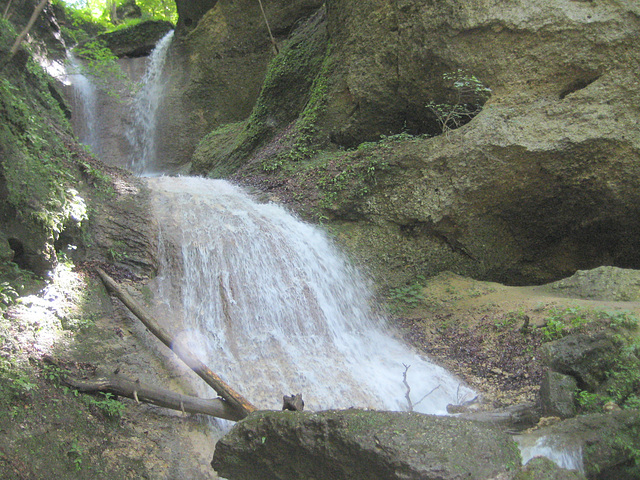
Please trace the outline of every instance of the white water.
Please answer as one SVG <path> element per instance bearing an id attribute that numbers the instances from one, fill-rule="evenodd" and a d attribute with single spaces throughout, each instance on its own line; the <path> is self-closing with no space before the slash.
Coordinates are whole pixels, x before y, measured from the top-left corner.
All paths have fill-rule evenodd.
<path id="1" fill-rule="evenodd" d="M 283 394 L 302 393 L 308 409 L 362 407 L 397 410 L 406 410 L 405 388 L 402 382 L 403 364 L 409 365 L 408 378 L 413 403 L 434 390 L 415 410 L 427 413 L 445 414 L 447 404 L 471 399 L 475 394 L 442 368 L 422 359 L 392 337 L 369 307 L 371 300 L 365 283 L 320 230 L 297 220 L 277 205 L 256 203 L 238 188 L 224 181 L 182 177 L 148 179 L 153 192 L 155 216 L 162 222 L 161 264 L 158 280 L 158 296 L 168 302 L 159 309 L 171 318 L 182 318 L 183 336 L 191 350 L 195 350 L 210 367 L 260 408 L 280 408 Z"/>
<path id="2" fill-rule="evenodd" d="M 548 458 L 561 467 L 570 470 L 576 470 L 584 474 L 582 450 L 582 445 L 567 442 L 556 436 L 545 436 L 539 437 L 523 435 L 515 437 L 521 451 L 522 461 L 523 465 L 536 456 L 542 456 Z"/>
<path id="3" fill-rule="evenodd" d="M 158 110 L 165 85 L 164 79 L 162 74 L 168 50 L 173 38 L 173 31 L 169 31 L 158 43 L 149 58 L 149 64 L 140 89 L 135 97 L 132 110 L 133 120 L 133 126 L 127 133 L 127 137 L 132 147 L 131 169 L 138 174 L 156 173 L 154 167 L 157 161 L 156 140 L 156 128 L 158 117 Z"/>
<path id="4" fill-rule="evenodd" d="M 99 155 L 99 144 L 97 110 L 97 94 L 96 89 L 88 77 L 82 74 L 82 67 L 79 61 L 69 52 L 67 56 L 68 60 L 66 67 L 66 80 L 71 84 L 73 93 L 74 115 L 74 130 L 80 141 L 84 144 L 91 147 L 92 153 Z"/>

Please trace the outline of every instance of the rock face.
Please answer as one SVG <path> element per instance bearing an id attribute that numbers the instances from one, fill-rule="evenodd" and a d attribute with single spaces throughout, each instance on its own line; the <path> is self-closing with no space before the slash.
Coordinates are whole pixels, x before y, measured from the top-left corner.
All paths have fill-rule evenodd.
<path id="1" fill-rule="evenodd" d="M 265 77 L 267 66 L 274 55 L 268 32 L 258 2 L 247 0 L 236 1 L 219 0 L 186 35 L 181 27 L 185 17 L 180 11 L 181 7 L 178 2 L 179 20 L 175 40 L 170 51 L 166 69 L 168 82 L 160 109 L 162 113 L 158 127 L 160 169 L 175 171 L 189 161 L 199 140 L 213 129 L 222 124 L 245 120 L 251 112 Z M 279 0 L 264 4 L 266 15 L 273 33 L 277 38 L 286 37 L 295 24 L 318 9 L 322 2 L 315 0 Z"/>
<path id="2" fill-rule="evenodd" d="M 349 410 L 312 413 L 302 412 L 259 412 L 238 423 L 216 446 L 212 465 L 220 475 L 236 480 L 309 479 L 313 478 L 354 480 L 389 479 L 443 480 L 472 478 L 478 480 L 493 478 L 500 474 L 520 467 L 520 455 L 510 437 L 483 425 L 448 417 L 436 417 L 414 413 L 382 412 Z"/>
<path id="3" fill-rule="evenodd" d="M 357 195 L 348 187 L 320 206 L 323 215 L 340 225 L 342 242 L 359 252 L 368 266 L 383 263 L 378 272 L 383 281 L 394 282 L 420 274 L 430 275 L 445 270 L 511 284 L 544 283 L 605 264 L 634 268 L 640 267 L 640 255 L 635 240 L 640 232 L 638 192 L 640 145 L 637 106 L 640 102 L 639 55 L 640 9 L 636 1 L 618 0 L 608 3 L 564 1 L 552 5 L 544 1 L 415 2 L 333 0 L 327 3 L 327 30 L 331 48 L 311 89 L 299 93 L 313 99 L 299 116 L 298 142 L 290 142 L 291 160 L 282 155 L 282 136 L 287 134 L 286 126 L 273 133 L 272 140 L 249 148 L 243 159 L 248 169 L 269 161 L 274 171 L 286 164 L 289 178 L 309 160 L 330 171 L 331 163 L 309 150 L 299 156 L 300 143 L 324 149 L 347 148 L 401 132 L 436 135 L 394 143 L 392 152 L 373 151 L 377 161 L 375 178 Z M 454 107 L 467 101 L 479 107 L 482 102 L 464 92 L 477 85 L 491 89 L 491 97 L 471 122 L 442 136 L 442 124 L 430 105 Z M 269 121 L 257 104 L 252 121 Z M 342 180 L 354 167 L 344 160 Z M 309 186 L 312 199 L 323 183 Z"/>

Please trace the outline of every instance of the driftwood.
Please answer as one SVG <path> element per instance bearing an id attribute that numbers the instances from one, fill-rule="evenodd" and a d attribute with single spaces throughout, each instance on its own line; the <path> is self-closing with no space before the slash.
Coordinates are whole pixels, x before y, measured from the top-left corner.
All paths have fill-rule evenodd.
<path id="1" fill-rule="evenodd" d="M 81 380 L 68 377 L 63 380 L 65 384 L 83 393 L 107 392 L 132 399 L 138 402 L 150 403 L 157 406 L 190 413 L 204 414 L 220 418 L 236 421 L 241 420 L 242 416 L 225 401 L 219 398 L 211 399 L 203 399 L 188 395 L 179 394 L 169 390 L 146 385 L 136 380 L 129 379 L 122 375 L 114 375 L 87 380 Z"/>
<path id="2" fill-rule="evenodd" d="M 107 274 L 101 269 L 97 267 L 97 271 L 105 285 L 149 330 L 156 337 L 169 348 L 190 368 L 211 387 L 215 390 L 218 395 L 236 412 L 240 419 L 245 417 L 251 412 L 255 411 L 256 407 L 249 403 L 246 399 L 236 392 L 185 347 L 180 345 L 169 333 L 159 326 L 153 318 L 121 287 Z"/>

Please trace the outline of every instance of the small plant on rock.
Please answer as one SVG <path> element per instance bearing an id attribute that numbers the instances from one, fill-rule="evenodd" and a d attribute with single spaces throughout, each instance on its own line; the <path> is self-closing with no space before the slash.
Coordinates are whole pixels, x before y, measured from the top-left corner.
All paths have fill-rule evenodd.
<path id="1" fill-rule="evenodd" d="M 481 111 L 483 106 L 490 96 L 491 89 L 485 85 L 474 75 L 461 69 L 457 69 L 456 71 L 443 74 L 443 79 L 449 84 L 453 94 L 450 102 L 437 103 L 432 101 L 426 105 L 427 109 L 435 115 L 442 133 L 446 134 L 451 130 L 456 129 L 467 123 Z"/>

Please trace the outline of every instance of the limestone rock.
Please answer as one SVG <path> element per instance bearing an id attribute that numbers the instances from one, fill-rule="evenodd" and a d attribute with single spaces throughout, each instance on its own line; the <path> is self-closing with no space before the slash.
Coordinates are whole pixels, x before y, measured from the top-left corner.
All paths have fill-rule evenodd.
<path id="1" fill-rule="evenodd" d="M 382 282 L 398 284 L 419 274 L 432 275 L 448 269 L 464 275 L 512 284 L 544 283 L 605 264 L 628 268 L 640 267 L 640 251 L 635 240 L 640 234 L 640 130 L 636 104 L 640 104 L 639 3 L 628 0 L 601 2 L 499 0 L 431 2 L 374 0 L 332 0 L 326 4 L 330 54 L 315 84 L 325 87 L 304 140 L 335 152 L 336 147 L 347 148 L 402 132 L 434 135 L 394 143 L 391 152 L 375 152 L 379 167 L 367 191 L 356 196 L 351 188 L 338 193 L 336 201 L 324 202 L 322 214 L 340 227 L 339 240 L 361 255 L 363 263 L 373 268 Z M 447 76 L 460 71 L 491 89 L 491 97 L 470 123 L 443 135 L 438 119 L 426 104 L 455 104 L 458 91 Z M 287 130 L 274 131 L 271 143 L 247 146 L 243 160 L 248 164 L 270 152 L 279 155 L 278 144 Z M 237 121 L 242 114 L 219 118 L 222 123 Z M 253 114 L 267 121 L 258 104 Z M 309 118 L 307 108 L 297 119 Z"/>
<path id="2" fill-rule="evenodd" d="M 577 387 L 577 382 L 574 377 L 551 371 L 547 371 L 543 376 L 540 391 L 541 406 L 543 415 L 548 416 L 557 416 L 563 418 L 567 418 L 575 416 L 575 400 L 574 398 Z"/>
<path id="3" fill-rule="evenodd" d="M 203 13 L 197 24 L 185 35 L 180 26 L 184 18 L 179 1 L 178 6 L 180 18 L 175 38 L 166 63 L 167 85 L 161 107 L 162 115 L 158 124 L 158 156 L 165 171 L 176 171 L 190 161 L 196 145 L 204 136 L 220 125 L 245 120 L 251 113 L 265 77 L 267 66 L 274 55 L 267 28 L 258 2 L 249 0 L 219 0 L 211 9 Z M 318 0 L 280 0 L 263 4 L 273 33 L 279 39 L 286 38 L 298 22 L 310 15 L 323 4 Z"/>
<path id="4" fill-rule="evenodd" d="M 579 271 L 570 277 L 553 283 L 549 286 L 553 291 L 574 297 L 595 300 L 640 301 L 640 271 L 607 266 L 585 271 Z"/>
<path id="5" fill-rule="evenodd" d="M 212 465 L 220 475 L 234 480 L 345 479 L 353 480 L 388 479 L 442 480 L 471 478 L 478 480 L 493 478 L 499 474 L 514 469 L 520 465 L 520 456 L 510 437 L 484 425 L 449 417 L 440 417 L 411 413 L 348 410 L 319 412 L 257 412 L 235 425 L 233 429 L 217 443 Z"/>

